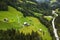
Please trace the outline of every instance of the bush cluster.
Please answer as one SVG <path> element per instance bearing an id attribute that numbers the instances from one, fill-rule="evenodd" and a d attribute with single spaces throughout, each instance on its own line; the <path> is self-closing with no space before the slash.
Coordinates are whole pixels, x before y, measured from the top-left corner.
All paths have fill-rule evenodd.
<path id="1" fill-rule="evenodd" d="M 7 11 L 8 10 L 8 6 L 6 2 L 4 1 L 6 0 L 0 0 L 0 11 Z"/>

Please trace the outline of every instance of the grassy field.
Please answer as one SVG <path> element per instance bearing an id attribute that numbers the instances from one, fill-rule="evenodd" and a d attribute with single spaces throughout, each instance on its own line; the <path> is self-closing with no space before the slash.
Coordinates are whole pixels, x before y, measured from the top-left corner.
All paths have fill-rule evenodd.
<path id="1" fill-rule="evenodd" d="M 5 29 L 5 26 L 6 28 L 11 28 L 11 27 L 12 26 L 12 28 L 14 27 L 15 28 L 20 28 L 19 25 L 18 21 L 18 17 L 20 17 L 20 19 L 23 15 L 15 9 L 9 6 L 8 8 L 10 9 L 7 11 L 0 11 L 0 22 L 1 20 L 0 24 L 1 22 L 0 27 L 1 27 L 0 30 L 1 28 Z M 4 22 L 5 17 L 6 18 L 8 19 L 8 22 Z M 9 23 L 11 26 L 10 27 L 8 25 Z M 16 26 L 17 26 L 18 27 L 16 27 Z M 6 25 L 5 25 L 5 24 L 6 24 Z M 8 27 L 7 27 L 7 26 L 8 26 Z"/>
<path id="2" fill-rule="evenodd" d="M 20 29 L 20 31 L 26 34 L 30 33 L 31 35 L 32 29 L 34 31 L 38 31 L 38 33 L 42 36 L 43 40 L 46 40 L 44 39 L 48 40 L 52 40 L 47 28 L 43 25 L 41 24 L 37 18 L 31 17 L 26 17 L 25 19 L 27 20 L 24 20 L 30 24 L 30 26 L 22 27 L 24 28 Z M 41 32 L 37 30 L 42 29 L 42 32 Z M 44 36 L 43 34 L 44 31 Z"/>
<path id="3" fill-rule="evenodd" d="M 0 30 L 3 29 L 1 30 L 11 29 L 12 28 L 20 30 L 20 32 L 24 32 L 22 33 L 27 34 L 32 32 L 33 29 L 33 31 L 37 31 L 39 32 L 40 36 L 42 36 L 43 40 L 52 40 L 52 39 L 49 32 L 48 33 L 48 29 L 42 24 L 40 22 L 37 18 L 33 17 L 23 17 L 23 14 L 15 9 L 9 6 L 9 10 L 7 11 L 2 12 L 4 11 L 0 11 Z M 27 26 L 23 26 L 24 22 L 27 22 L 31 25 Z M 8 22 L 4 22 L 4 18 L 8 18 Z M 42 32 L 38 31 L 39 30 L 40 29 L 42 29 Z M 44 36 L 43 34 L 44 31 Z"/>

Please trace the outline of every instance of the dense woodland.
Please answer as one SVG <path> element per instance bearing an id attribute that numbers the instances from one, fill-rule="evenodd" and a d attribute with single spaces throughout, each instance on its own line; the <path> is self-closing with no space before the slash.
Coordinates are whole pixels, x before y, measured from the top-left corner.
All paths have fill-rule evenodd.
<path id="1" fill-rule="evenodd" d="M 38 40 L 36 39 L 41 40 L 43 39 L 39 36 L 38 32 L 31 31 L 33 32 L 30 34 L 25 35 L 24 33 L 19 33 L 21 32 L 14 30 L 16 29 L 10 29 L 12 30 L 8 30 L 6 31 L 0 30 L 0 40 Z"/>

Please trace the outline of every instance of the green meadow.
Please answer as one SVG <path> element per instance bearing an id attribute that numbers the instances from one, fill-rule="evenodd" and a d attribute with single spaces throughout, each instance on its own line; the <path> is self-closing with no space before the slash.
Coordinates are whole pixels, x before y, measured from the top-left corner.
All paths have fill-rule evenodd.
<path id="1" fill-rule="evenodd" d="M 52 39 L 49 32 L 48 33 L 48 28 L 47 30 L 46 26 L 43 25 L 37 18 L 29 16 L 25 17 L 24 17 L 22 13 L 18 11 L 14 8 L 10 6 L 8 6 L 8 11 L 0 11 L 0 30 L 5 30 L 13 28 L 20 31 L 20 32 L 24 32 L 22 33 L 26 34 L 30 33 L 31 35 L 32 30 L 35 31 L 39 31 L 37 32 L 41 35 L 39 36 L 42 36 L 43 40 L 46 40 L 44 39 L 48 40 L 52 40 Z M 24 22 L 27 22 L 31 25 L 27 26 L 23 26 Z M 8 22 L 4 22 L 4 18 L 8 18 Z M 39 29 L 43 30 L 40 32 Z M 43 33 L 44 31 L 44 35 Z M 47 19 L 48 19 L 48 18 L 47 17 Z"/>

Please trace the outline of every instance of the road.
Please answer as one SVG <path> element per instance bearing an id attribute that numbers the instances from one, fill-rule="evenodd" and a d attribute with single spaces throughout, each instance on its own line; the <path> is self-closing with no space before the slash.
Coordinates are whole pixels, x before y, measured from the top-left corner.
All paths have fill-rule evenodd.
<path id="1" fill-rule="evenodd" d="M 54 16 L 52 21 L 53 31 L 56 38 L 56 40 L 59 40 L 59 35 L 58 37 L 57 28 L 56 30 L 54 22 L 57 16 L 58 15 L 54 12 L 51 12 L 56 16 Z"/>

